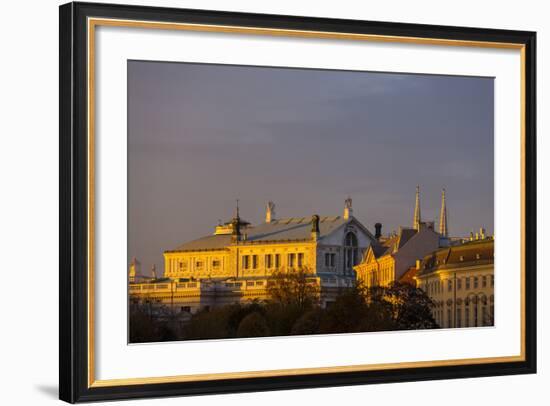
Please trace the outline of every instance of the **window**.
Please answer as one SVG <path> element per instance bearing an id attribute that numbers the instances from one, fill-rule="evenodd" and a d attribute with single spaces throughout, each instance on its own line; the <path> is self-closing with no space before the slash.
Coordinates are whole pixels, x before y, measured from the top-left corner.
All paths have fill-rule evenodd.
<path id="1" fill-rule="evenodd" d="M 466 290 L 470 290 L 470 277 L 466 277 L 465 280 L 466 284 L 465 282 L 465 288 Z"/>
<path id="2" fill-rule="evenodd" d="M 280 254 L 275 254 L 274 257 L 274 264 L 275 268 L 279 268 L 280 266 Z"/>
<path id="3" fill-rule="evenodd" d="M 458 307 L 456 309 L 456 323 L 455 327 L 462 327 L 461 324 L 461 309 L 462 308 Z"/>
<path id="4" fill-rule="evenodd" d="M 448 292 L 451 292 L 452 290 L 452 280 L 450 279 L 448 279 L 447 284 L 447 288 Z"/>
<path id="5" fill-rule="evenodd" d="M 290 253 L 292 254 L 288 254 L 288 267 L 290 268 L 294 268 L 295 266 L 296 254 L 294 253 Z"/>
<path id="6" fill-rule="evenodd" d="M 474 277 L 474 289 L 477 289 L 478 287 L 478 277 L 476 277 L 478 276 Z"/>
<path id="7" fill-rule="evenodd" d="M 334 253 L 330 254 L 330 265 L 331 267 L 335 267 L 336 260 L 335 262 L 336 255 L 337 254 Z"/>
<path id="8" fill-rule="evenodd" d="M 330 258 L 331 254 L 327 253 L 325 253 L 325 267 L 330 267 Z"/>
<path id="9" fill-rule="evenodd" d="M 484 276 L 482 278 L 482 287 L 485 288 L 487 287 L 487 278 L 488 277 Z"/>
<path id="10" fill-rule="evenodd" d="M 304 255 L 303 253 L 298 253 L 297 258 L 297 264 L 300 269 L 303 265 Z"/>
<path id="11" fill-rule="evenodd" d="M 486 306 L 482 306 L 482 326 L 485 326 L 489 325 L 488 315 L 487 314 L 487 310 Z"/>
<path id="12" fill-rule="evenodd" d="M 246 284 L 247 288 L 249 286 L 254 286 L 254 282 L 252 281 L 247 281 Z"/>
<path id="13" fill-rule="evenodd" d="M 458 278 L 456 282 L 457 284 L 457 290 L 461 290 L 462 286 L 462 278 Z"/>
<path id="14" fill-rule="evenodd" d="M 269 269 L 273 268 L 272 267 L 272 255 L 270 254 L 266 254 L 265 257 L 265 267 Z"/>
<path id="15" fill-rule="evenodd" d="M 447 327 L 450 328 L 452 327 L 452 313 L 450 308 L 448 308 L 447 311 Z"/>
<path id="16" fill-rule="evenodd" d="M 189 313 L 191 311 L 190 306 L 182 306 L 181 308 L 181 312 L 185 312 Z"/>
<path id="17" fill-rule="evenodd" d="M 494 275 L 491 275 L 491 287 L 494 287 Z"/>
<path id="18" fill-rule="evenodd" d="M 203 268 L 204 264 L 205 263 L 201 260 L 197 260 L 195 263 L 195 268 L 199 270 Z"/>
<path id="19" fill-rule="evenodd" d="M 258 255 L 252 255 L 252 267 L 253 269 L 257 269 L 258 267 Z"/>
<path id="20" fill-rule="evenodd" d="M 358 263 L 358 248 L 357 238 L 353 232 L 347 232 L 345 239 L 345 270 L 351 270 L 353 266 Z"/>
<path id="21" fill-rule="evenodd" d="M 187 263 L 182 261 L 183 262 L 179 262 L 179 267 L 180 271 L 182 271 L 186 269 L 186 267 Z"/>
<path id="22" fill-rule="evenodd" d="M 212 263 L 212 267 L 215 269 L 219 269 L 221 264 L 220 260 L 213 260 Z"/>
<path id="23" fill-rule="evenodd" d="M 476 302 L 474 304 L 474 310 L 473 308 L 474 314 L 474 327 L 477 327 L 479 325 L 478 312 L 478 303 L 479 303 L 476 299 Z"/>
<path id="24" fill-rule="evenodd" d="M 467 301 L 465 308 L 465 315 L 464 313 L 465 319 L 465 327 L 469 327 L 470 323 L 470 309 L 469 304 Z"/>
<path id="25" fill-rule="evenodd" d="M 242 258 L 242 265 L 243 269 L 249 269 L 250 263 L 250 257 L 248 255 L 244 255 Z"/>

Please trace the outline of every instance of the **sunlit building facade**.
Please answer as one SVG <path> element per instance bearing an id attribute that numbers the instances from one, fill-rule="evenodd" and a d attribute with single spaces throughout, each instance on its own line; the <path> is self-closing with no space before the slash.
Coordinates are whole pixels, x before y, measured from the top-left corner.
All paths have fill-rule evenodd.
<path id="1" fill-rule="evenodd" d="M 483 229 L 475 238 L 460 244 L 440 249 L 426 256 L 419 265 L 418 271 L 416 275 L 417 286 L 425 291 L 434 302 L 433 315 L 438 324 L 443 328 L 494 326 L 494 238 L 485 236 Z"/>
<path id="2" fill-rule="evenodd" d="M 376 239 L 353 215 L 352 202 L 349 198 L 345 201 L 343 216 L 319 216 L 287 218 L 276 218 L 274 203 L 268 203 L 264 222 L 254 226 L 240 218 L 238 207 L 232 220 L 216 227 L 212 234 L 186 243 L 164 253 L 164 277 L 140 283 L 130 283 L 130 297 L 134 300 L 143 300 L 169 306 L 179 311 L 194 312 L 199 309 L 239 302 L 268 299 L 266 287 L 271 275 L 279 271 L 292 272 L 301 269 L 307 272 L 309 280 L 320 287 L 320 306 L 328 306 L 342 288 L 353 286 L 356 276 L 354 269 L 367 249 Z M 134 272 L 131 278 L 137 280 Z"/>
<path id="3" fill-rule="evenodd" d="M 433 221 L 422 221 L 420 199 L 420 190 L 417 186 L 416 193 L 412 227 L 401 227 L 398 232 L 385 237 L 381 233 L 381 224 L 376 224 L 376 240 L 365 252 L 361 262 L 353 268 L 357 271 L 357 278 L 368 288 L 379 286 L 387 286 L 392 283 L 400 280 L 410 274 L 411 268 L 416 266 L 417 261 L 421 260 L 425 256 L 443 246 L 449 245 L 445 192 L 442 193 L 441 211 L 439 229 L 439 233 L 435 231 L 435 225 Z"/>

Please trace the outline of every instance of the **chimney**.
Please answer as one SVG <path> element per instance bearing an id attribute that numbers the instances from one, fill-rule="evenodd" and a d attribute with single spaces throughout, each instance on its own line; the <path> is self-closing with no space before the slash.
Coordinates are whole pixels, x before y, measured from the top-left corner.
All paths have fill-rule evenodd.
<path id="1" fill-rule="evenodd" d="M 312 227 L 311 232 L 311 236 L 314 241 L 316 241 L 319 239 L 320 233 L 319 226 L 319 222 L 320 218 L 319 215 L 313 215 L 311 221 Z"/>
<path id="2" fill-rule="evenodd" d="M 269 201 L 266 206 L 266 211 L 265 222 L 268 223 L 275 219 L 275 204 L 271 201 Z"/>
<path id="3" fill-rule="evenodd" d="M 382 228 L 382 224 L 378 222 L 378 223 L 375 224 L 375 237 L 378 241 L 380 239 L 382 234 L 381 233 Z"/>

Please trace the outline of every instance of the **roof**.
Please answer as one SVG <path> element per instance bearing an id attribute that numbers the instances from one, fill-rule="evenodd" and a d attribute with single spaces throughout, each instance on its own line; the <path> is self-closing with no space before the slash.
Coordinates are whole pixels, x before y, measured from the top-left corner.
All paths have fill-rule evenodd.
<path id="1" fill-rule="evenodd" d="M 244 239 L 243 243 L 256 243 L 311 240 L 311 217 L 298 217 L 296 218 L 290 218 L 273 220 L 268 223 L 263 223 L 256 226 L 250 226 L 241 231 Z M 231 235 L 226 234 L 222 235 L 210 235 L 183 244 L 168 252 L 184 251 L 207 250 L 217 250 L 224 249 L 231 244 Z M 340 216 L 326 216 L 320 218 L 319 225 L 320 239 L 330 234 L 343 225 L 353 220 L 351 219 L 345 219 Z"/>
<path id="2" fill-rule="evenodd" d="M 494 239 L 490 238 L 489 239 L 469 241 L 459 245 L 453 245 L 449 247 L 438 250 L 424 258 L 421 264 L 419 275 L 427 274 L 436 271 L 440 269 L 453 268 L 464 266 L 470 266 L 474 264 L 490 263 L 494 263 Z"/>
<path id="3" fill-rule="evenodd" d="M 372 245 L 373 250 L 375 258 L 381 257 L 385 255 L 388 255 L 401 248 L 418 232 L 412 228 L 400 228 L 399 234 L 392 236 L 385 240 L 381 242 L 377 242 Z"/>
<path id="4" fill-rule="evenodd" d="M 399 282 L 404 283 L 410 284 L 411 285 L 416 286 L 416 282 L 415 279 L 414 279 L 418 272 L 418 270 L 416 266 L 412 266 L 399 278 Z"/>

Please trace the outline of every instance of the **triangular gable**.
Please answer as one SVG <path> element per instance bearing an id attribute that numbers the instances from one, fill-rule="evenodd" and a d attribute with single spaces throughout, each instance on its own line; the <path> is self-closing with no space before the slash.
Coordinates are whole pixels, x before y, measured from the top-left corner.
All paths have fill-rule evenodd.
<path id="1" fill-rule="evenodd" d="M 343 228 L 348 226 L 351 224 L 355 226 L 361 230 L 371 241 L 371 244 L 376 241 L 376 239 L 372 233 L 361 223 L 355 218 L 353 216 L 352 218 L 337 227 L 328 234 L 324 235 L 323 238 L 328 237 L 338 232 Z"/>

